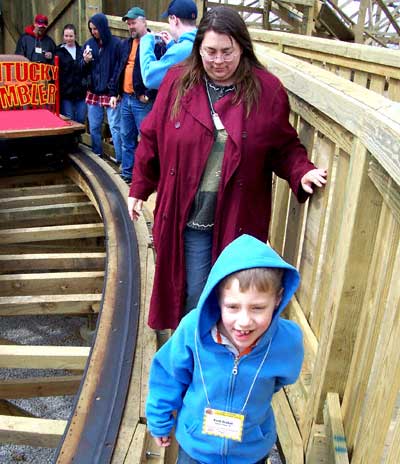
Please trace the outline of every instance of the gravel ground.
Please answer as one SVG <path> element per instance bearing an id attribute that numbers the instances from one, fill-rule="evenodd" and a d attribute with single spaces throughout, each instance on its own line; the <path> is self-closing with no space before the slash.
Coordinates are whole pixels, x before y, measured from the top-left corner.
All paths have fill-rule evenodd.
<path id="1" fill-rule="evenodd" d="M 18 344 L 45 345 L 83 346 L 87 345 L 80 335 L 79 330 L 82 326 L 86 326 L 86 319 L 78 317 L 48 316 L 1 318 L 1 337 L 9 340 Z M 47 397 L 9 401 L 15 405 L 27 411 L 37 417 L 43 418 L 67 420 L 72 412 L 74 401 L 74 396 L 61 396 L 57 397 Z M 47 448 L 36 448 L 28 446 L 0 445 L 0 464 L 24 463 L 41 464 L 53 463 L 56 450 Z M 44 376 L 68 375 L 67 371 L 53 370 L 0 369 L 0 380 L 5 379 Z"/>

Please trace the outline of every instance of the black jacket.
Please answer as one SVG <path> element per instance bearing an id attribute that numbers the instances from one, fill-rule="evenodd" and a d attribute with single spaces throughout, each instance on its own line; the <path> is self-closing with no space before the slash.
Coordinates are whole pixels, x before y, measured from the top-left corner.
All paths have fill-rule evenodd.
<path id="1" fill-rule="evenodd" d="M 134 67 L 133 70 L 133 84 L 136 96 L 146 95 L 150 100 L 154 100 L 157 94 L 157 90 L 146 88 L 143 82 L 140 64 L 140 42 L 136 54 Z M 133 38 L 128 38 L 123 41 L 122 45 L 121 60 L 118 75 L 118 89 L 120 94 L 122 94 L 123 88 L 124 72 L 132 48 Z M 156 43 L 154 51 L 158 60 L 165 53 L 166 47 L 164 43 Z"/>
<path id="2" fill-rule="evenodd" d="M 52 38 L 47 35 L 40 37 L 36 37 L 34 33 L 34 26 L 30 25 L 25 28 L 25 32 L 18 40 L 15 53 L 19 55 L 22 55 L 31 60 L 29 61 L 49 64 L 53 64 L 54 59 L 47 60 L 44 55 L 44 51 L 48 51 L 52 52 L 54 58 L 54 53 L 56 46 Z M 43 51 L 41 53 L 37 53 L 35 49 L 39 48 Z"/>
<path id="3" fill-rule="evenodd" d="M 75 61 L 63 44 L 60 44 L 55 51 L 55 55 L 59 57 L 59 69 L 60 91 L 61 99 L 76 100 L 81 100 L 85 98 L 87 87 L 87 81 L 82 72 L 79 62 L 82 52 L 81 48 L 76 41 L 76 57 Z"/>

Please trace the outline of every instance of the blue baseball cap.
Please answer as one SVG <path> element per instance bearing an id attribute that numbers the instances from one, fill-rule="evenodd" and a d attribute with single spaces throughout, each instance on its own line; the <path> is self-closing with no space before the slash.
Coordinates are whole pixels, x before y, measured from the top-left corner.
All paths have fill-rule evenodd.
<path id="1" fill-rule="evenodd" d="M 173 15 L 181 19 L 189 19 L 193 20 L 197 18 L 197 8 L 196 3 L 192 0 L 172 0 L 169 5 L 168 8 L 161 16 L 163 18 Z"/>

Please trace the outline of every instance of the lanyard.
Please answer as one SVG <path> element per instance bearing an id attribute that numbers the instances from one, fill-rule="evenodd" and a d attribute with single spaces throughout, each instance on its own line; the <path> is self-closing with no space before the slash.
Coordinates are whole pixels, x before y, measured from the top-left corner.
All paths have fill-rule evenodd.
<path id="1" fill-rule="evenodd" d="M 261 362 L 260 363 L 256 372 L 244 403 L 240 411 L 241 414 L 246 407 L 253 389 L 257 378 L 264 364 L 269 352 L 272 340 L 271 337 L 266 351 Z M 199 366 L 200 374 L 207 403 L 208 408 L 212 408 L 209 400 L 208 393 L 205 382 L 203 372 L 202 366 L 200 360 L 198 349 L 197 338 L 197 328 L 195 334 L 195 348 L 196 356 Z"/>

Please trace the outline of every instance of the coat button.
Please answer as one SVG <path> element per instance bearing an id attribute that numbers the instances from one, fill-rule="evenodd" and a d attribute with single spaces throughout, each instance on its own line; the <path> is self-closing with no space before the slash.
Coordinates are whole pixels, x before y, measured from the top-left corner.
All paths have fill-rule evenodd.
<path id="1" fill-rule="evenodd" d="M 177 128 L 177 129 L 181 127 L 181 124 L 178 120 L 175 124 L 175 128 Z"/>
<path id="2" fill-rule="evenodd" d="M 173 169 L 170 170 L 170 175 L 173 176 L 175 175 L 175 170 Z"/>
<path id="3" fill-rule="evenodd" d="M 247 138 L 247 134 L 248 135 L 246 131 L 243 131 L 242 134 L 242 138 Z"/>

